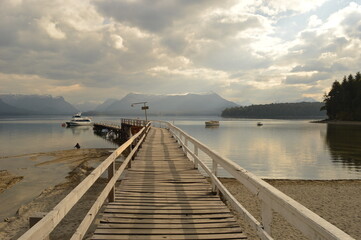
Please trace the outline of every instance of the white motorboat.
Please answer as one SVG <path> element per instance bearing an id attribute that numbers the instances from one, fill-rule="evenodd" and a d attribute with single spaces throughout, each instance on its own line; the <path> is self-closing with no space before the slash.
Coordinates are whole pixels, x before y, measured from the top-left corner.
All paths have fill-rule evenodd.
<path id="1" fill-rule="evenodd" d="M 72 119 L 70 121 L 66 122 L 66 125 L 69 126 L 83 126 L 92 125 L 92 122 L 90 118 L 86 117 L 82 117 L 81 114 L 82 113 L 78 113 L 74 115 L 73 115 Z"/>

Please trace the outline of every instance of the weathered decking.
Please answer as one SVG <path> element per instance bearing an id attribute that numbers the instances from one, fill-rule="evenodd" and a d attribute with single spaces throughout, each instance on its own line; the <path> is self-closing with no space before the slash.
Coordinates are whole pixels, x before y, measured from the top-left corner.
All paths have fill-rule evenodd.
<path id="1" fill-rule="evenodd" d="M 171 136 L 166 129 L 152 128 L 127 174 L 117 189 L 115 202 L 108 203 L 101 215 L 101 219 L 92 238 L 97 239 L 245 239 L 246 237 L 234 219 L 230 211 L 219 198 L 211 193 L 211 186 L 201 174 L 197 171 Z"/>

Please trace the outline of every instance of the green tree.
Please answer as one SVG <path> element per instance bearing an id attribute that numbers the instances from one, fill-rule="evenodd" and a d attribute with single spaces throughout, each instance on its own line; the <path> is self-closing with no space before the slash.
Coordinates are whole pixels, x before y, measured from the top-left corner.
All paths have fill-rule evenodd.
<path id="1" fill-rule="evenodd" d="M 360 71 L 353 76 L 350 74 L 347 78 L 345 75 L 341 84 L 336 80 L 333 84 L 331 89 L 329 93 L 324 95 L 324 105 L 320 110 L 326 110 L 329 120 L 361 120 L 361 76 Z"/>

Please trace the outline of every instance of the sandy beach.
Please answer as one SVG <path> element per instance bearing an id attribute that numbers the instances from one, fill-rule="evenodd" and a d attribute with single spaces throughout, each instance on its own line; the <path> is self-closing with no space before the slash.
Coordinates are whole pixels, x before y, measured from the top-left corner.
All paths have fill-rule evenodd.
<path id="1" fill-rule="evenodd" d="M 16 176 L 6 170 L 0 170 L 0 194 L 5 190 L 11 187 L 15 184 L 23 179 L 23 177 L 21 176 Z"/>
<path id="2" fill-rule="evenodd" d="M 15 216 L 10 216 L 0 223 L 0 239 L 5 240 L 16 239 L 28 230 L 28 217 L 38 213 L 49 212 L 58 203 L 93 170 L 93 165 L 102 161 L 110 155 L 110 149 L 75 149 L 73 150 L 58 151 L 43 153 L 29 154 L 28 157 L 32 160 L 46 156 L 51 156 L 50 160 L 37 164 L 39 166 L 48 164 L 49 165 L 63 163 L 68 165 L 72 169 L 64 179 L 58 184 L 43 190 L 41 194 L 28 203 L 21 206 L 17 211 Z M 93 202 L 100 193 L 105 183 L 105 179 L 99 179 L 93 187 L 88 191 L 77 205 L 71 210 L 67 216 L 58 226 L 51 235 L 51 239 L 69 239 L 72 233 L 73 233 L 83 217 L 91 206 Z M 3 169 L 0 174 L 1 189 L 5 190 L 13 187 L 24 178 L 21 176 L 15 176 Z"/>
<path id="3" fill-rule="evenodd" d="M 314 212 L 350 235 L 356 239 L 361 239 L 361 230 L 360 226 L 361 218 L 361 209 L 359 208 L 361 192 L 361 180 L 323 180 L 319 181 L 311 180 L 266 180 L 266 181 L 275 187 Z M 223 183 L 237 199 L 247 209 L 260 221 L 260 201 L 256 200 L 252 194 L 234 179 L 222 179 Z M 272 234 L 275 239 L 305 239 L 302 234 L 289 225 L 283 218 L 275 214 L 272 227 Z M 243 220 L 239 220 L 241 225 L 247 233 L 250 239 L 259 239 Z"/>
<path id="4" fill-rule="evenodd" d="M 361 209 L 359 208 L 361 192 L 361 180 L 331 180 L 327 181 L 301 180 L 265 180 L 269 183 L 305 206 L 355 238 L 356 239 L 361 239 L 361 230 L 359 226 L 361 221 Z M 0 238 L 5 240 L 16 239 L 24 233 L 28 228 L 28 217 L 39 212 L 48 212 L 62 199 L 83 179 L 94 169 L 88 165 L 92 161 L 101 161 L 109 155 L 109 149 L 82 149 L 82 151 L 71 150 L 46 153 L 40 153 L 39 155 L 49 154 L 57 157 L 42 164 L 50 164 L 61 161 L 70 163 L 73 169 L 63 182 L 54 186 L 43 190 L 41 194 L 33 199 L 30 203 L 24 205 L 19 208 L 15 216 L 10 216 L 0 223 Z M 74 208 L 55 230 L 51 235 L 51 239 L 69 239 L 72 234 L 102 189 L 105 183 L 105 179 L 100 179 Z M 239 201 L 260 221 L 260 202 L 240 184 L 234 179 L 223 178 L 221 179 L 224 184 Z M 275 213 L 274 222 L 272 226 L 272 234 L 275 239 L 305 239 L 304 237 L 279 216 Z M 15 176 L 4 170 L 0 174 L 1 183 L 6 181 L 9 183 L 2 186 L 3 191 L 16 185 L 16 183 L 22 180 L 22 176 Z M 238 221 L 250 239 L 259 239 L 255 233 L 251 230 L 245 222 L 236 215 Z M 87 237 L 91 236 L 91 229 Z"/>

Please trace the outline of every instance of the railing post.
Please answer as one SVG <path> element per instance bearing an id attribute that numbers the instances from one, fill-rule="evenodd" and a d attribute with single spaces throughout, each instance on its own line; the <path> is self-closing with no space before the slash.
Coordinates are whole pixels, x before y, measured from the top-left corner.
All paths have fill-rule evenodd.
<path id="1" fill-rule="evenodd" d="M 115 163 L 114 161 L 109 165 L 108 170 L 108 183 L 111 180 L 115 173 Z M 113 186 L 109 193 L 108 197 L 108 201 L 110 202 L 114 202 L 115 200 L 115 186 Z"/>
<path id="2" fill-rule="evenodd" d="M 184 142 L 185 147 L 184 150 L 185 154 L 187 155 L 186 147 L 188 147 L 188 139 L 185 135 L 184 137 L 185 141 Z"/>
<path id="3" fill-rule="evenodd" d="M 194 168 L 197 169 L 198 169 L 198 162 L 197 158 L 195 158 L 193 159 L 194 163 Z M 199 157 L 198 156 L 198 148 L 194 143 L 194 152 L 195 156 Z"/>
<path id="4" fill-rule="evenodd" d="M 217 173 L 218 165 L 216 161 L 212 158 L 212 172 L 217 178 Z M 216 193 L 217 189 L 216 184 L 215 186 L 215 182 L 214 184 L 212 180 L 212 192 L 215 193 Z"/>
<path id="5" fill-rule="evenodd" d="M 132 149 L 133 151 L 132 145 L 131 143 L 128 148 L 129 153 L 131 153 Z M 131 162 L 133 161 L 129 161 L 128 165 L 127 163 L 127 168 L 130 168 L 131 166 Z"/>
<path id="6" fill-rule="evenodd" d="M 47 213 L 43 212 L 38 212 L 34 214 L 29 217 L 29 228 L 31 228 L 38 222 L 43 218 L 45 217 Z M 49 234 L 47 237 L 43 238 L 43 240 L 48 240 L 50 239 Z"/>
<path id="7" fill-rule="evenodd" d="M 261 207 L 261 212 L 262 224 L 265 231 L 270 235 L 271 235 L 271 226 L 273 215 L 271 207 L 264 201 L 266 200 L 262 200 Z"/>

